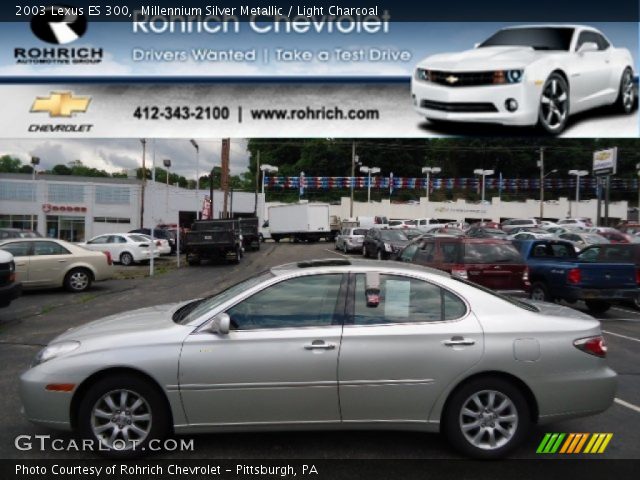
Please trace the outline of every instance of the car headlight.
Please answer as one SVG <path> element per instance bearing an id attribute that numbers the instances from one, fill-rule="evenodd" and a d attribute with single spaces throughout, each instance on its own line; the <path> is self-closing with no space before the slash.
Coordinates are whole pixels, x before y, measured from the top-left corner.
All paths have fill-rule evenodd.
<path id="1" fill-rule="evenodd" d="M 66 341 L 64 342 L 56 343 L 49 345 L 44 348 L 37 354 L 32 363 L 32 367 L 36 366 L 52 359 L 69 353 L 80 347 L 80 343 L 76 341 Z"/>
<path id="2" fill-rule="evenodd" d="M 510 70 L 499 70 L 494 72 L 493 77 L 493 84 L 511 84 L 520 83 L 522 80 L 525 72 L 521 69 L 512 69 Z"/>
<path id="3" fill-rule="evenodd" d="M 415 74 L 415 76 L 417 80 L 426 81 L 430 81 L 430 74 L 429 70 L 421 68 L 417 68 Z"/>
<path id="4" fill-rule="evenodd" d="M 386 253 L 387 252 L 391 252 L 393 251 L 392 247 L 389 243 L 385 243 L 384 245 Z"/>

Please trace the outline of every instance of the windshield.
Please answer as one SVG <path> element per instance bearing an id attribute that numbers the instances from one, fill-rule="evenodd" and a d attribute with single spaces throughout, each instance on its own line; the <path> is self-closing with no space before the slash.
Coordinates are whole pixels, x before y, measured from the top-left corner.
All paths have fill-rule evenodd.
<path id="1" fill-rule="evenodd" d="M 386 241 L 407 241 L 408 239 L 404 233 L 398 230 L 385 230 L 381 231 L 381 238 Z"/>
<path id="2" fill-rule="evenodd" d="M 520 264 L 524 263 L 522 257 L 514 246 L 510 244 L 467 244 L 465 250 L 464 263 L 487 264 L 505 263 L 514 264 Z"/>
<path id="3" fill-rule="evenodd" d="M 221 305 L 228 300 L 241 293 L 250 289 L 274 276 L 271 272 L 265 272 L 255 277 L 250 278 L 233 285 L 215 295 L 194 301 L 182 307 L 173 314 L 173 322 L 180 324 L 185 325 Z"/>
<path id="4" fill-rule="evenodd" d="M 574 32 L 573 28 L 530 27 L 529 27 L 527 28 L 515 28 L 500 30 L 480 45 L 479 48 L 497 46 L 520 46 L 531 47 L 536 50 L 545 50 L 566 51 L 570 50 L 571 40 Z"/>

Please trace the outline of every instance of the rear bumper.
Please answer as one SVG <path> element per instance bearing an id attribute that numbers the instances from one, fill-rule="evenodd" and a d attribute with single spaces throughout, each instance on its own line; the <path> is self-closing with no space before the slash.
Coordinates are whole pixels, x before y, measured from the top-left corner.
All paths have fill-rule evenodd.
<path id="1" fill-rule="evenodd" d="M 568 287 L 565 296 L 561 297 L 570 300 L 608 300 L 612 301 L 621 300 L 633 300 L 637 298 L 640 293 L 640 289 L 606 289 L 608 288 L 601 289 Z"/>
<path id="2" fill-rule="evenodd" d="M 13 282 L 0 288 L 0 306 L 7 306 L 14 300 L 20 296 L 22 292 L 22 283 Z"/>

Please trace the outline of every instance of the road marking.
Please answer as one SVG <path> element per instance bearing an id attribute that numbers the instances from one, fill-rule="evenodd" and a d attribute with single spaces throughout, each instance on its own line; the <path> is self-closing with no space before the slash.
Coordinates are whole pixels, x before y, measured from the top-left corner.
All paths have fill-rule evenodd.
<path id="1" fill-rule="evenodd" d="M 620 405 L 635 411 L 635 412 L 640 413 L 640 407 L 636 405 L 630 403 L 616 397 L 615 399 L 614 397 L 614 402 Z"/>
<path id="2" fill-rule="evenodd" d="M 638 342 L 640 342 L 640 339 L 633 337 L 628 336 L 612 332 L 606 330 L 602 330 L 603 333 L 618 337 L 633 341 Z"/>
<path id="3" fill-rule="evenodd" d="M 640 316 L 640 312 L 636 310 L 631 310 L 618 307 L 613 307 L 613 310 L 616 310 L 631 314 L 635 315 L 637 317 L 639 314 Z"/>

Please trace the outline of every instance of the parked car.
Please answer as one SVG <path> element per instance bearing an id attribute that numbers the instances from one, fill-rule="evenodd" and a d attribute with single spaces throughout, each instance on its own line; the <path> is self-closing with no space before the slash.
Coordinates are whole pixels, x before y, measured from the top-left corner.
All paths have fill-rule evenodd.
<path id="1" fill-rule="evenodd" d="M 154 250 L 152 255 L 151 244 L 149 237 L 128 233 L 120 233 L 118 234 L 110 234 L 100 235 L 93 238 L 86 242 L 77 244 L 91 250 L 101 252 L 109 252 L 114 262 L 127 266 L 143 262 L 149 261 L 152 257 L 157 258 L 160 254 L 158 250 Z"/>
<path id="2" fill-rule="evenodd" d="M 94 252 L 63 240 L 38 238 L 9 239 L 0 242 L 0 249 L 12 254 L 15 262 L 16 281 L 21 282 L 24 289 L 50 288 L 62 287 L 72 292 L 82 292 L 90 288 L 92 283 L 110 279 L 112 275 L 112 261 L 109 252 Z"/>
<path id="3" fill-rule="evenodd" d="M 389 219 L 385 216 L 360 216 L 356 218 L 356 219 L 360 227 L 368 229 L 373 228 L 389 228 Z"/>
<path id="4" fill-rule="evenodd" d="M 467 236 L 473 238 L 487 238 L 506 239 L 508 235 L 505 231 L 486 227 L 471 227 L 466 233 Z"/>
<path id="5" fill-rule="evenodd" d="M 537 227 L 540 225 L 536 219 L 510 219 L 505 221 L 501 223 L 501 228 L 504 232 L 509 233 L 514 229 L 522 227 Z"/>
<path id="6" fill-rule="evenodd" d="M 22 289 L 21 283 L 16 280 L 15 262 L 12 254 L 4 250 L 0 250 L 0 308 L 8 307 L 11 303 L 14 300 L 20 296 Z"/>
<path id="7" fill-rule="evenodd" d="M 176 236 L 170 229 L 162 228 L 153 228 L 153 238 L 161 239 L 166 240 L 169 244 L 171 248 L 171 254 L 175 253 L 177 247 Z M 141 233 L 151 237 L 151 228 L 141 228 L 128 232 L 133 234 L 137 233 Z"/>
<path id="8" fill-rule="evenodd" d="M 400 252 L 409 242 L 408 238 L 402 231 L 398 230 L 372 228 L 368 230 L 363 241 L 362 252 L 364 257 L 374 256 L 380 260 L 388 259 L 397 256 Z"/>
<path id="9" fill-rule="evenodd" d="M 623 233 L 613 228 L 605 227 L 598 227 L 595 231 L 599 235 L 607 239 L 611 243 L 639 243 L 640 239 L 634 235 L 626 233 Z"/>
<path id="10" fill-rule="evenodd" d="M 540 229 L 523 229 L 515 233 L 508 235 L 508 239 L 513 240 L 529 240 L 538 239 L 553 238 L 554 236 L 553 234 L 544 230 Z"/>
<path id="11" fill-rule="evenodd" d="M 565 240 L 571 241 L 581 250 L 590 245 L 607 244 L 611 242 L 606 238 L 601 235 L 593 233 L 588 233 L 576 231 L 577 232 L 563 233 L 559 235 L 558 234 L 558 238 Z"/>
<path id="12" fill-rule="evenodd" d="M 582 217 L 584 218 L 572 218 L 562 219 L 557 222 L 558 226 L 569 228 L 577 228 L 586 229 L 592 227 L 593 225 L 590 219 Z"/>
<path id="13" fill-rule="evenodd" d="M 143 234 L 136 234 L 143 237 L 148 240 L 150 245 L 154 245 L 160 255 L 167 255 L 171 254 L 172 250 L 168 240 L 162 239 L 152 238 L 151 236 Z"/>
<path id="14" fill-rule="evenodd" d="M 631 235 L 638 236 L 640 233 L 640 224 L 638 223 L 626 222 L 616 227 L 620 232 Z"/>
<path id="15" fill-rule="evenodd" d="M 427 229 L 425 233 L 436 235 L 442 235 L 461 236 L 465 236 L 466 234 L 464 230 L 458 228 L 445 226 L 447 227 L 438 227 Z"/>
<path id="16" fill-rule="evenodd" d="M 544 425 L 601 412 L 613 405 L 618 375 L 606 364 L 606 345 L 599 322 L 585 314 L 560 305 L 534 304 L 507 297 L 443 272 L 395 262 L 375 262 L 332 259 L 280 265 L 207 298 L 123 312 L 68 330 L 39 352 L 20 378 L 20 394 L 26 418 L 49 429 L 74 430 L 113 457 L 125 458 L 148 452 L 150 442 L 158 444 L 171 433 L 297 429 L 380 428 L 442 432 L 455 448 L 467 456 L 490 459 L 506 456 L 528 437 L 533 424 L 537 431 L 554 430 Z"/>
<path id="17" fill-rule="evenodd" d="M 335 246 L 336 250 L 342 250 L 345 254 L 353 251 L 357 251 L 361 252 L 364 238 L 368 230 L 357 227 L 355 228 L 343 228 L 340 234 L 336 237 Z"/>
<path id="18" fill-rule="evenodd" d="M 639 295 L 638 278 L 635 265 L 630 264 L 598 263 L 598 264 L 583 262 L 578 258 L 572 243 L 561 240 L 528 240 L 512 242 L 517 246 L 529 268 L 531 287 L 531 299 L 542 301 L 565 300 L 569 302 L 584 300 L 590 311 L 597 314 L 606 312 L 615 301 L 632 301 Z"/>
<path id="19" fill-rule="evenodd" d="M 393 229 L 398 229 L 415 228 L 417 223 L 416 220 L 410 220 L 408 219 L 400 220 L 394 219 L 396 220 L 390 220 L 388 226 L 388 228 Z"/>
<path id="20" fill-rule="evenodd" d="M 443 221 L 439 219 L 431 218 L 419 218 L 415 220 L 415 224 L 416 228 L 420 229 L 425 231 L 434 228 L 441 227 L 445 227 L 447 224 Z"/>
<path id="21" fill-rule="evenodd" d="M 472 224 L 467 228 L 481 228 L 481 227 L 493 229 L 501 229 L 501 224 L 497 222 L 491 221 L 480 221 Z"/>
<path id="22" fill-rule="evenodd" d="M 555 222 L 544 220 L 539 222 L 539 227 L 544 229 L 546 230 L 552 228 L 557 228 L 558 226 L 559 225 Z"/>
<path id="23" fill-rule="evenodd" d="M 42 238 L 42 235 L 35 231 L 31 230 L 22 229 L 14 228 L 0 228 L 0 240 L 12 238 Z"/>
<path id="24" fill-rule="evenodd" d="M 527 294 L 530 287 L 528 276 L 528 269 L 517 249 L 508 241 L 496 239 L 482 239 L 451 237 L 435 237 L 420 239 L 411 243 L 398 255 L 401 261 L 435 268 L 472 281 L 485 287 L 511 294 Z"/>
<path id="25" fill-rule="evenodd" d="M 555 236 L 559 236 L 559 235 L 564 233 L 579 232 L 589 232 L 590 229 L 575 228 L 571 228 L 563 227 L 557 226 L 559 227 L 549 227 L 544 230 L 546 230 L 550 233 L 551 233 Z"/>

